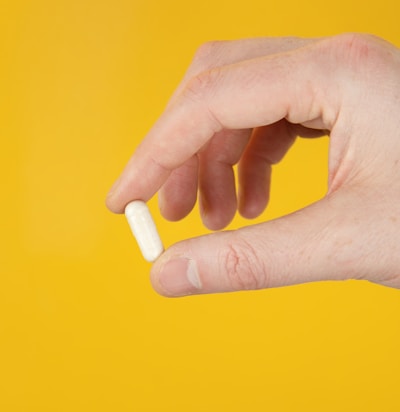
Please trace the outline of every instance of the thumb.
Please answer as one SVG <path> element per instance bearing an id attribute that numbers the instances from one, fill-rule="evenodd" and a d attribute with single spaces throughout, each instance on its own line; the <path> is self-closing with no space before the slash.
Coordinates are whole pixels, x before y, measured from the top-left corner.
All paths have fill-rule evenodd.
<path id="1" fill-rule="evenodd" d="M 195 294 L 224 292 L 268 288 L 321 280 L 336 280 L 360 277 L 366 263 L 364 257 L 370 253 L 364 249 L 368 244 L 360 233 L 356 208 L 348 209 L 352 202 L 342 196 L 329 196 L 306 208 L 276 220 L 247 227 L 234 231 L 220 232 L 183 241 L 172 246 L 162 255 L 152 267 L 151 276 L 152 284 L 156 291 L 165 296 L 181 296 Z M 363 240 L 356 245 L 356 238 Z"/>

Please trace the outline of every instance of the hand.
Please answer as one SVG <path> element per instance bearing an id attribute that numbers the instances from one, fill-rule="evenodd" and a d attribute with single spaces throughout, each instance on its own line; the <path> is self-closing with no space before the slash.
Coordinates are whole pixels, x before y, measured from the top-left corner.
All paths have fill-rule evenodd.
<path id="1" fill-rule="evenodd" d="M 160 209 L 165 217 L 172 220 L 180 219 L 191 211 L 199 190 L 201 214 L 205 225 L 212 229 L 225 228 L 237 210 L 244 216 L 251 218 L 262 212 L 268 201 L 270 167 L 283 157 L 296 136 L 330 135 L 328 192 L 325 198 L 304 209 L 282 218 L 234 231 L 222 232 L 183 241 L 169 248 L 153 266 L 151 275 L 153 286 L 159 293 L 170 296 L 264 288 L 321 280 L 365 279 L 393 287 L 400 286 L 400 50 L 382 40 L 368 35 L 347 34 L 325 39 L 268 38 L 206 44 L 200 49 L 186 75 L 164 112 L 132 157 L 107 199 L 108 208 L 120 214 L 128 202 L 134 199 L 149 200 L 159 189 Z M 232 166 L 238 162 L 239 186 L 237 201 Z"/>

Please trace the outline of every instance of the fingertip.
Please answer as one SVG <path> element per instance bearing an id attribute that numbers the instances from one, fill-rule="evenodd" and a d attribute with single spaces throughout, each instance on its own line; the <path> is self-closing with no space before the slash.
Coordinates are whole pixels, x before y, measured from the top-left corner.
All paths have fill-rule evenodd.
<path id="1" fill-rule="evenodd" d="M 259 199 L 252 199 L 252 200 L 240 198 L 238 207 L 238 211 L 241 216 L 246 219 L 254 219 L 260 216 L 265 210 L 269 200 L 268 197 L 263 194 Z"/>
<path id="2" fill-rule="evenodd" d="M 193 156 L 180 167 L 172 171 L 170 175 L 158 192 L 158 202 L 160 211 L 163 217 L 171 221 L 177 221 L 183 218 L 189 214 L 196 204 L 197 199 L 198 163 L 197 156 Z"/>
<path id="3" fill-rule="evenodd" d="M 218 210 L 208 212 L 203 209 L 201 212 L 201 218 L 204 225 L 207 229 L 214 231 L 218 231 L 223 229 L 231 223 L 235 214 L 235 210 L 231 211 L 223 210 L 222 211 Z"/>
<path id="4" fill-rule="evenodd" d="M 115 197 L 111 195 L 107 195 L 105 202 L 106 207 L 113 213 L 118 214 L 122 214 L 124 211 L 124 207 L 119 205 L 116 201 Z"/>
<path id="5" fill-rule="evenodd" d="M 236 192 L 232 191 L 222 196 L 209 197 L 207 193 L 203 192 L 200 197 L 199 205 L 201 218 L 204 226 L 213 231 L 221 230 L 230 224 L 236 214 L 237 206 Z"/>
<path id="6" fill-rule="evenodd" d="M 158 192 L 158 204 L 161 215 L 166 219 L 170 221 L 178 221 L 182 219 L 188 215 L 193 209 L 196 203 L 196 195 L 195 191 L 186 192 L 186 196 L 171 193 L 163 188 L 163 189 Z"/>
<path id="7" fill-rule="evenodd" d="M 124 205 L 121 205 L 118 201 L 117 195 L 119 190 L 120 182 L 121 178 L 118 178 L 113 184 L 109 190 L 106 196 L 105 203 L 106 207 L 112 212 L 118 214 L 120 214 L 124 212 Z"/>

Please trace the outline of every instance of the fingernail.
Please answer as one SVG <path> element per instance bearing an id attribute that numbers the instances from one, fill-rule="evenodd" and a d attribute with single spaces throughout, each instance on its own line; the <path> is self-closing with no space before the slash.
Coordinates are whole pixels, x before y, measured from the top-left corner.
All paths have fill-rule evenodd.
<path id="1" fill-rule="evenodd" d="M 169 294 L 175 296 L 183 296 L 198 293 L 202 286 L 199 276 L 196 262 L 194 260 L 185 258 L 177 258 L 167 262 L 161 269 L 158 280 L 162 288 Z"/>

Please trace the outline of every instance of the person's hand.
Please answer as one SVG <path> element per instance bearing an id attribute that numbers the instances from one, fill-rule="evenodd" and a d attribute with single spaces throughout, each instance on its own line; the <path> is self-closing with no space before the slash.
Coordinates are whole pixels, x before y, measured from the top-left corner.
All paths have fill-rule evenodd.
<path id="1" fill-rule="evenodd" d="M 202 220 L 210 229 L 221 229 L 229 223 L 237 209 L 245 217 L 252 218 L 260 214 L 267 204 L 271 166 L 283 157 L 296 136 L 330 135 L 328 193 L 323 199 L 306 208 L 282 218 L 234 231 L 219 232 L 183 241 L 170 247 L 153 265 L 151 276 L 154 288 L 161 294 L 170 296 L 264 288 L 321 280 L 365 279 L 389 286 L 400 287 L 400 50 L 382 40 L 368 35 L 347 34 L 325 39 L 268 38 L 206 44 L 200 48 L 188 72 L 162 115 L 136 151 L 107 198 L 107 205 L 112 212 L 121 213 L 128 202 L 135 199 L 149 200 L 158 190 L 162 215 L 171 220 L 181 219 L 193 208 L 199 191 Z M 239 186 L 237 199 L 232 166 L 238 162 Z"/>

